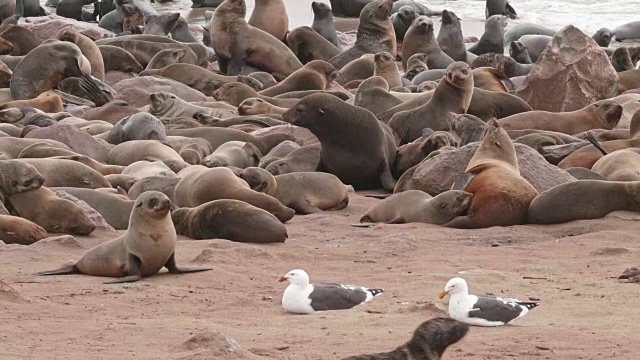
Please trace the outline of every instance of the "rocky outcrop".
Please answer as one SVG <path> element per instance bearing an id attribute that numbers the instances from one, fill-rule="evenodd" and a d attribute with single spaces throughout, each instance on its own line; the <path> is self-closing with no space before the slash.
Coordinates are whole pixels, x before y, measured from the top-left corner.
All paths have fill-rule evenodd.
<path id="1" fill-rule="evenodd" d="M 450 189 L 455 181 L 465 170 L 469 162 L 476 151 L 480 143 L 476 142 L 454 150 L 444 152 L 420 164 L 413 175 L 413 188 L 424 191 L 434 196 Z M 515 147 L 518 159 L 521 175 L 540 193 L 560 184 L 577 180 L 568 173 L 550 164 L 535 150 L 528 146 L 515 143 Z"/>
<path id="2" fill-rule="evenodd" d="M 558 32 L 533 67 L 516 94 L 529 103 L 533 109 L 555 112 L 565 112 L 578 110 L 596 101 L 615 96 L 617 91 L 618 76 L 607 55 L 593 39 L 574 26 L 568 25 Z"/>

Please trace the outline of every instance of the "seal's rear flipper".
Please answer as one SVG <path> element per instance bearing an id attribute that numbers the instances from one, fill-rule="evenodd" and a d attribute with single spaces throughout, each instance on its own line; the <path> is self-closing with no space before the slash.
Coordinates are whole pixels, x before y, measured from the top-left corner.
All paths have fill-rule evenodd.
<path id="1" fill-rule="evenodd" d="M 170 256 L 170 257 L 167 262 L 164 266 L 170 271 L 168 272 L 174 274 L 183 273 L 187 273 L 200 272 L 212 270 L 214 269 L 210 268 L 179 268 L 176 263 L 175 260 L 175 253 Z"/>
<path id="2" fill-rule="evenodd" d="M 86 94 L 91 101 L 98 107 L 104 105 L 109 101 L 104 96 L 102 91 L 94 79 L 89 75 L 83 75 L 81 79 L 79 84 L 81 88 Z"/>
<path id="3" fill-rule="evenodd" d="M 76 274 L 80 274 L 80 272 L 78 268 L 77 268 L 75 264 L 71 264 L 60 268 L 55 270 L 39 272 L 34 274 L 38 276 L 57 275 Z"/>
<path id="4" fill-rule="evenodd" d="M 367 197 L 379 199 L 385 199 L 391 196 L 393 194 L 375 194 L 371 195 L 365 195 L 365 197 Z"/>
<path id="5" fill-rule="evenodd" d="M 375 223 L 360 223 L 358 224 L 351 224 L 352 227 L 366 228 L 370 228 L 376 225 Z"/>

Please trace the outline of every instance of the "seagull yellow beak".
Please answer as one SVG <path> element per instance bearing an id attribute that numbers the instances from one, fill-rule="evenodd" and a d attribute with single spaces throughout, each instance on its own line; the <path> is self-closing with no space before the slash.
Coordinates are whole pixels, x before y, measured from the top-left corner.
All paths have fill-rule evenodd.
<path id="1" fill-rule="evenodd" d="M 448 291 L 441 291 L 439 295 L 439 299 L 442 299 L 448 295 Z"/>
<path id="2" fill-rule="evenodd" d="M 281 276 L 278 280 L 278 282 L 284 282 L 288 280 L 287 277 L 283 276 Z"/>

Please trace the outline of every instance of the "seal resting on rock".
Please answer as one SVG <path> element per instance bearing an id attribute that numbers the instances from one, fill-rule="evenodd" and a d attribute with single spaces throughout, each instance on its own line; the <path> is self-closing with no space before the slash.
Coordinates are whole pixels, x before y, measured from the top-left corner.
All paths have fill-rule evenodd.
<path id="1" fill-rule="evenodd" d="M 472 193 L 473 197 L 467 214 L 454 219 L 444 226 L 459 228 L 484 228 L 494 226 L 506 226 L 522 224 L 526 222 L 529 204 L 538 194 L 534 187 L 521 176 L 514 146 L 506 131 L 502 128 L 496 120 L 491 120 L 486 125 L 479 148 L 471 159 L 465 171 L 453 185 L 452 190 L 462 190 Z"/>
<path id="2" fill-rule="evenodd" d="M 141 194 L 137 199 L 130 217 L 128 231 L 119 237 L 96 246 L 84 254 L 78 262 L 55 270 L 36 273 L 38 275 L 84 274 L 94 276 L 120 278 L 106 283 L 121 283 L 134 282 L 157 273 L 162 267 L 166 267 L 170 273 L 184 273 L 206 271 L 212 269 L 194 268 L 180 268 L 176 265 L 175 256 L 175 248 L 177 240 L 177 235 L 170 214 L 171 202 L 167 196 L 154 190 Z"/>

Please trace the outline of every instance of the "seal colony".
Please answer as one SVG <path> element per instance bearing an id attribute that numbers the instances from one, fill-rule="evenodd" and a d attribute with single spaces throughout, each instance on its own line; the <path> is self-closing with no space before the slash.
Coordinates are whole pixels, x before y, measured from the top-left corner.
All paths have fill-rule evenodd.
<path id="1" fill-rule="evenodd" d="M 533 24 L 506 25 L 519 15 L 508 1 L 486 1 L 486 30 L 474 44 L 462 35 L 461 19 L 450 10 L 435 11 L 411 0 L 331 0 L 331 6 L 314 1 L 308 26 L 291 29 L 284 0 L 258 0 L 248 21 L 245 0 L 194 1 L 194 7 L 213 7 L 203 38 L 177 13 L 159 13 L 148 1 L 95 2 L 93 15 L 86 12 L 83 1 L 59 1 L 58 14 L 74 20 L 48 19 L 46 31 L 27 20 L 45 11 L 37 3 L 21 0 L 0 10 L 0 70 L 7 81 L 0 83 L 0 241 L 23 246 L 47 244 L 50 233 L 89 236 L 111 230 L 110 240 L 93 246 L 76 261 L 57 269 L 37 272 L 41 276 L 77 274 L 115 278 L 107 283 L 181 281 L 155 275 L 164 267 L 172 274 L 218 271 L 217 267 L 180 267 L 176 260 L 176 245 L 195 246 L 194 240 L 211 243 L 212 238 L 253 244 L 246 257 L 259 256 L 259 250 L 293 248 L 303 233 L 287 231 L 293 223 L 323 224 L 324 218 L 341 218 L 365 190 L 376 192 L 373 206 L 357 208 L 361 231 L 382 242 L 377 229 L 411 223 L 427 232 L 434 229 L 484 239 L 480 228 L 516 232 L 519 227 L 598 219 L 620 211 L 640 213 L 640 47 L 623 44 L 614 51 L 609 42 L 640 38 L 640 26 L 635 22 L 589 35 L 570 25 L 557 31 Z M 447 348 L 464 338 L 470 326 L 502 326 L 524 316 L 541 302 L 469 295 L 466 281 L 456 277 L 448 282 L 439 299 L 449 297 L 448 318 L 435 318 L 419 325 L 410 341 L 388 353 L 354 356 L 348 359 L 439 359 Z M 280 304 L 286 312 L 310 315 L 317 312 L 385 306 L 385 297 L 366 305 L 386 290 L 329 283 L 310 283 L 308 274 L 298 268 L 279 279 L 289 282 Z M 356 34 L 343 33 L 338 16 L 354 17 Z M 206 273 L 190 276 L 210 283 L 229 275 Z M 277 257 L 278 266 L 293 267 L 296 257 Z M 442 28 L 436 33 L 434 16 L 442 16 Z M 207 262 L 211 249 L 192 261 Z M 383 239 L 396 247 L 399 239 Z M 426 290 L 434 299 L 435 288 Z"/>

